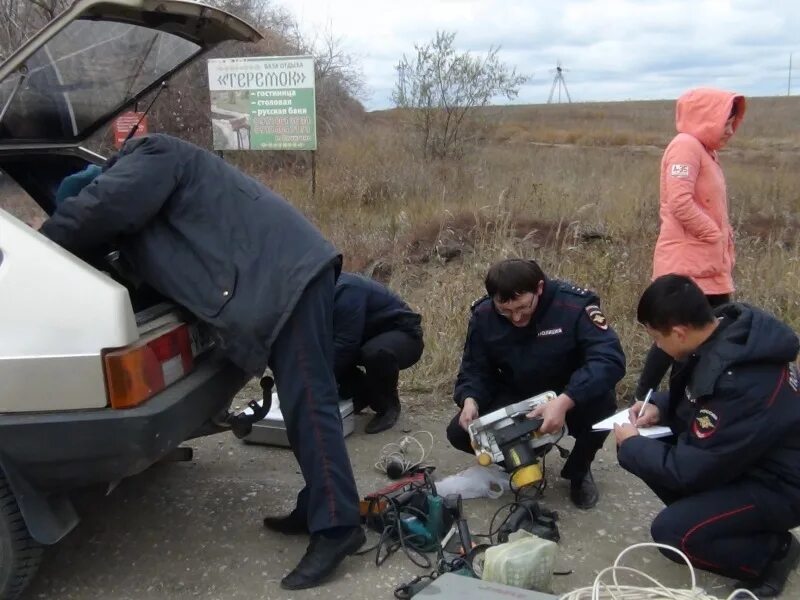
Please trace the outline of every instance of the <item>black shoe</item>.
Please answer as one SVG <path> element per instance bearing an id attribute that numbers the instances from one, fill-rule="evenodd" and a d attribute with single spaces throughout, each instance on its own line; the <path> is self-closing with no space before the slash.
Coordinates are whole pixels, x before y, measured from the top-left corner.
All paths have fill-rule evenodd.
<path id="1" fill-rule="evenodd" d="M 289 590 L 297 590 L 315 587 L 321 584 L 327 577 L 331 575 L 345 557 L 354 553 L 366 542 L 366 535 L 360 526 L 345 529 L 344 534 L 328 537 L 322 532 L 312 535 L 310 543 L 304 555 L 296 567 L 281 580 L 281 588 Z"/>
<path id="2" fill-rule="evenodd" d="M 400 408 L 392 406 L 384 412 L 380 414 L 376 414 L 367 424 L 364 431 L 368 434 L 374 434 L 389 429 L 395 425 L 400 415 Z"/>
<path id="3" fill-rule="evenodd" d="M 287 535 L 297 535 L 309 533 L 306 516 L 300 513 L 296 508 L 288 515 L 277 517 L 265 517 L 263 521 L 264 526 L 269 529 Z"/>
<path id="4" fill-rule="evenodd" d="M 591 509 L 596 505 L 599 499 L 599 493 L 595 484 L 591 471 L 587 471 L 584 476 L 571 479 L 570 492 L 570 498 L 574 505 L 581 509 Z"/>
<path id="5" fill-rule="evenodd" d="M 742 587 L 749 590 L 759 598 L 771 598 L 780 596 L 789 576 L 797 567 L 800 562 L 800 543 L 795 536 L 789 533 L 787 540 L 783 546 L 778 552 L 761 577 L 754 581 L 740 582 L 736 587 Z"/>

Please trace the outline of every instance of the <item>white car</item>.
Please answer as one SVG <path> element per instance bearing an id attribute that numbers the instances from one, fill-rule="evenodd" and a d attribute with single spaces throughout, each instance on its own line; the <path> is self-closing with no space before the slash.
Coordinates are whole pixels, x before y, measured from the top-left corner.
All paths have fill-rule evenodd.
<path id="1" fill-rule="evenodd" d="M 216 354 L 202 325 L 188 313 L 127 276 L 113 248 L 84 263 L 5 211 L 0 210 L 0 545 L 0 599 L 16 598 L 30 581 L 41 560 L 43 545 L 57 543 L 79 522 L 69 492 L 86 485 L 102 483 L 112 485 L 166 457 L 187 439 L 225 430 L 219 421 L 249 377 Z M 252 26 L 222 11 L 187 0 L 80 0 L 27 42 L 0 67 L 0 170 L 28 193 L 48 214 L 53 211 L 55 190 L 64 176 L 105 159 L 80 147 L 86 139 L 201 54 L 224 40 L 255 41 L 262 37 Z"/>

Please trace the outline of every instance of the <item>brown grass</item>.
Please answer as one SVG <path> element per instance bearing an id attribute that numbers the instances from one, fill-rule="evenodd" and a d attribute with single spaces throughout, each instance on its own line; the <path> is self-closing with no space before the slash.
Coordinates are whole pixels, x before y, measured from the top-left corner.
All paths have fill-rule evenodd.
<path id="1" fill-rule="evenodd" d="M 462 161 L 431 163 L 418 158 L 414 138 L 402 113 L 384 112 L 371 115 L 367 126 L 352 129 L 347 136 L 327 141 L 319 151 L 318 195 L 311 200 L 306 179 L 271 177 L 268 182 L 301 205 L 346 255 L 346 266 L 385 279 L 423 313 L 426 330 L 426 352 L 420 364 L 403 376 L 406 389 L 437 390 L 448 396 L 458 364 L 471 301 L 481 295 L 484 272 L 492 261 L 509 255 L 537 258 L 548 273 L 597 290 L 627 352 L 629 372 L 619 389 L 621 394 L 630 393 L 649 341 L 635 321 L 635 305 L 650 276 L 652 251 L 658 229 L 658 181 L 661 152 L 673 135 L 672 102 L 637 102 L 631 103 L 492 108 L 475 128 L 478 141 Z M 731 216 L 738 233 L 737 297 L 772 311 L 800 329 L 800 218 L 800 154 L 800 100 L 772 98 L 751 101 L 745 124 L 721 157 L 728 181 Z"/>
<path id="2" fill-rule="evenodd" d="M 506 256 L 523 256 L 538 259 L 547 273 L 597 290 L 627 353 L 629 372 L 618 391 L 629 395 L 649 341 L 635 321 L 635 304 L 650 278 L 652 251 L 658 229 L 658 182 L 661 151 L 673 134 L 672 102 L 634 102 L 624 103 L 488 108 L 473 128 L 477 141 L 460 161 L 431 162 L 418 158 L 417 144 L 404 115 L 388 111 L 369 115 L 366 124 L 355 124 L 346 133 L 324 141 L 318 153 L 317 194 L 311 197 L 310 174 L 302 169 L 267 173 L 254 153 L 243 166 L 300 207 L 345 254 L 346 268 L 368 272 L 385 280 L 423 314 L 427 349 L 420 363 L 402 376 L 406 390 L 434 390 L 447 399 L 457 369 L 472 300 L 483 294 L 482 279 L 490 262 Z M 751 101 L 744 125 L 721 157 L 728 184 L 732 220 L 737 231 L 736 297 L 769 309 L 800 330 L 800 152 L 800 98 L 770 98 Z"/>

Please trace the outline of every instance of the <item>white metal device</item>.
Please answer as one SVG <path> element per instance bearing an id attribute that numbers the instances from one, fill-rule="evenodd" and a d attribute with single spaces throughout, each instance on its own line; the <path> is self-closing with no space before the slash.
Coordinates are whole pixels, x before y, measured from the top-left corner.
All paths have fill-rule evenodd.
<path id="1" fill-rule="evenodd" d="M 495 435 L 497 431 L 513 425 L 534 409 L 556 398 L 556 394 L 551 390 L 492 412 L 477 419 L 470 424 L 469 433 L 474 451 L 481 464 L 499 463 L 504 460 L 503 453 L 496 441 Z M 534 448 L 555 444 L 566 432 L 566 425 L 561 431 L 551 434 L 538 434 L 532 437 L 529 447 Z"/>

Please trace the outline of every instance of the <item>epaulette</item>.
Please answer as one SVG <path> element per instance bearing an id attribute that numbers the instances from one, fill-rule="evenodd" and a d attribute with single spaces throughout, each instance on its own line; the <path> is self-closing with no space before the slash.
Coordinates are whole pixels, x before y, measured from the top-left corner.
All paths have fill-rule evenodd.
<path id="1" fill-rule="evenodd" d="M 485 300 L 489 298 L 488 294 L 478 298 L 473 301 L 470 306 L 470 312 L 474 312 L 478 305 L 482 303 Z"/>
<path id="2" fill-rule="evenodd" d="M 574 285 L 568 282 L 562 282 L 562 290 L 564 291 L 580 297 L 587 297 L 596 296 L 596 293 L 591 290 L 587 288 L 583 288 Z"/>

